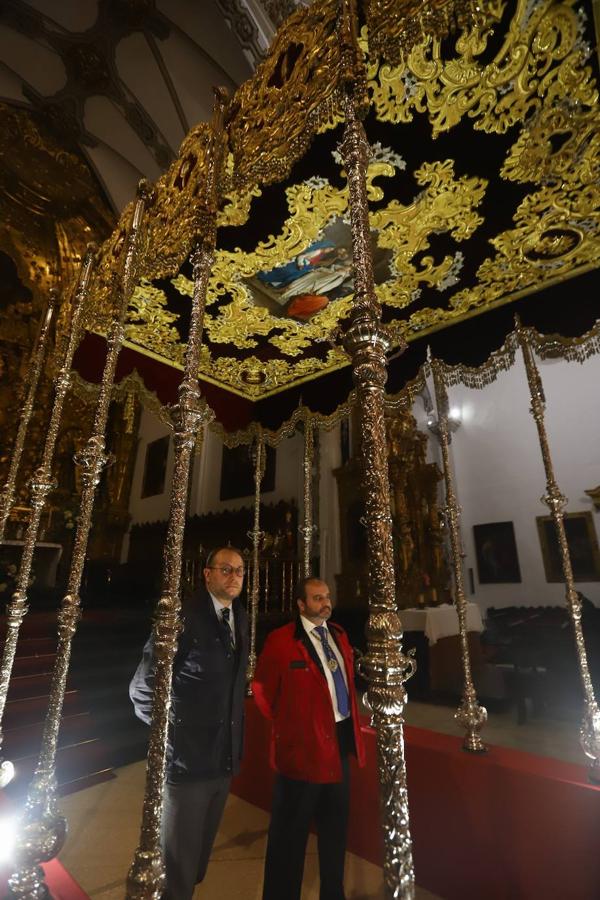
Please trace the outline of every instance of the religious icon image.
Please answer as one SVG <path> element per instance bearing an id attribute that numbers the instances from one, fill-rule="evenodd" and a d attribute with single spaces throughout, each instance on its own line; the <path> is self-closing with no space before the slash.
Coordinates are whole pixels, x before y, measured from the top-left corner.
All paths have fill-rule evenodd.
<path id="1" fill-rule="evenodd" d="M 522 581 L 515 537 L 514 526 L 511 521 L 480 524 L 474 525 L 473 529 L 476 552 L 478 573 L 480 584 L 517 583 Z"/>
<path id="2" fill-rule="evenodd" d="M 248 282 L 254 303 L 269 309 L 272 314 L 305 322 L 322 310 L 333 300 L 347 296 L 353 289 L 353 271 L 350 227 L 337 217 L 323 232 L 322 236 L 289 261 L 272 269 L 260 272 Z M 372 241 L 376 284 L 385 281 L 390 275 L 389 263 L 392 251 L 379 249 L 376 240 L 376 234 L 372 232 Z"/>
<path id="3" fill-rule="evenodd" d="M 594 582 L 600 580 L 600 551 L 592 514 L 588 511 L 564 514 L 564 525 L 573 574 L 574 582 Z M 549 583 L 564 582 L 559 541 L 554 522 L 551 516 L 543 516 L 536 519 L 546 579 Z"/>

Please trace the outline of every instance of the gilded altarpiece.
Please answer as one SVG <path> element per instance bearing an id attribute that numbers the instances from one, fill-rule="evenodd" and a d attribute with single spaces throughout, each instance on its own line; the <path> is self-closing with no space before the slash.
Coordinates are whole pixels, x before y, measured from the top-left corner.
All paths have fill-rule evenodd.
<path id="1" fill-rule="evenodd" d="M 445 541 L 443 519 L 439 503 L 439 486 L 442 476 L 436 464 L 427 462 L 427 437 L 417 429 L 416 420 L 409 412 L 396 411 L 386 418 L 392 510 L 394 551 L 398 607 L 431 606 L 448 599 L 448 584 L 449 574 L 444 548 Z M 355 455 L 334 472 L 338 486 L 342 564 L 340 574 L 336 576 L 338 604 L 343 607 L 367 606 L 368 591 L 366 538 L 363 524 L 364 504 L 359 456 Z"/>
<path id="2" fill-rule="evenodd" d="M 397 592 L 397 601 L 400 608 L 435 605 L 447 599 L 448 571 L 444 550 L 444 527 L 438 499 L 439 485 L 442 475 L 437 465 L 426 461 L 427 437 L 417 429 L 414 417 L 408 411 L 388 417 L 387 428 Z"/>
<path id="3" fill-rule="evenodd" d="M 109 569 L 120 561 L 122 542 L 130 522 L 129 501 L 131 478 L 135 457 L 140 406 L 131 393 L 113 404 L 108 429 L 108 445 L 111 451 L 111 461 L 100 482 L 96 518 L 90 541 L 88 558 L 93 564 L 90 570 Z M 57 582 L 68 569 L 81 489 L 81 472 L 74 459 L 83 448 L 91 431 L 97 388 L 76 377 L 64 414 L 58 439 L 54 469 L 56 488 L 51 494 L 42 521 L 40 543 L 61 547 L 60 565 Z M 7 524 L 6 538 L 13 548 L 10 559 L 5 550 L 0 566 L 14 566 L 18 558 L 14 549 L 23 537 L 30 515 L 30 481 L 39 459 L 52 393 L 51 374 L 48 370 L 39 387 L 40 401 L 35 410 L 30 425 L 17 484 L 17 498 Z M 4 425 L 0 442 L 0 484 L 5 480 L 10 458 L 11 440 L 18 418 L 21 391 L 12 384 L 10 392 L 1 393 L 3 382 L 0 378 L 1 414 Z M 0 342 L 0 362 L 18 379 L 9 345 Z M 28 358 L 26 348 L 21 358 Z M 4 576 L 0 583 L 9 583 Z"/>

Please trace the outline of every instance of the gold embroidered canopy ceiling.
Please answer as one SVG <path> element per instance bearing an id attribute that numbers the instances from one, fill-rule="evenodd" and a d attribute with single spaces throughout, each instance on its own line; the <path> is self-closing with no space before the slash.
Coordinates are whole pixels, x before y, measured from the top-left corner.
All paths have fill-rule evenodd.
<path id="1" fill-rule="evenodd" d="M 600 120 L 591 0 L 492 0 L 480 3 L 373 0 L 361 5 L 359 23 L 364 67 L 365 125 L 373 153 L 368 174 L 375 276 L 384 319 L 395 327 L 397 341 L 418 337 L 596 267 L 600 251 L 599 182 L 600 168 Z M 350 313 L 353 292 L 347 184 L 338 153 L 343 83 L 362 73 L 343 31 L 342 3 L 329 0 L 296 12 L 280 30 L 267 59 L 231 99 L 227 118 L 228 156 L 216 256 L 209 286 L 200 377 L 254 401 L 349 364 L 336 334 Z M 128 315 L 127 340 L 135 349 L 181 368 L 187 332 L 192 284 L 189 262 L 197 207 L 202 201 L 209 127 L 201 123 L 184 140 L 177 160 L 157 184 L 156 200 L 149 216 L 149 251 Z M 101 332 L 109 300 L 110 275 L 123 244 L 123 224 L 104 245 L 91 328 Z"/>

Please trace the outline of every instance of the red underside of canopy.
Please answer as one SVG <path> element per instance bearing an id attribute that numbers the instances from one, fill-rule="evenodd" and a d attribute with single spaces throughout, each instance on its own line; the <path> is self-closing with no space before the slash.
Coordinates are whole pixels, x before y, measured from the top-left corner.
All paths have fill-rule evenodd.
<path id="1" fill-rule="evenodd" d="M 127 347 L 122 349 L 119 357 L 115 379 L 117 383 L 136 370 L 149 391 L 156 393 L 162 404 L 176 403 L 178 397 L 177 390 L 182 378 L 183 372 Z M 215 413 L 216 418 L 228 431 L 246 427 L 251 422 L 253 403 L 206 382 L 201 382 L 202 394 Z M 106 352 L 106 343 L 103 337 L 90 333 L 86 333 L 75 355 L 74 368 L 87 382 L 100 383 Z"/>

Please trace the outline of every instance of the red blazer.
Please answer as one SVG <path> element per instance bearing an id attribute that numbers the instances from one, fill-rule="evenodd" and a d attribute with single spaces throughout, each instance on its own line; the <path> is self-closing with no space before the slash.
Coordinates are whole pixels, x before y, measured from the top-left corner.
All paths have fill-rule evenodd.
<path id="1" fill-rule="evenodd" d="M 333 707 L 326 679 L 316 661 L 317 655 L 310 652 L 310 639 L 299 619 L 270 632 L 258 661 L 252 688 L 256 704 L 263 715 L 272 720 L 271 749 L 271 765 L 281 774 L 292 779 L 320 783 L 341 782 L 342 772 Z M 327 623 L 343 658 L 347 676 L 358 765 L 364 765 L 365 753 L 360 725 L 354 680 L 353 652 L 344 630 L 334 623 Z"/>

